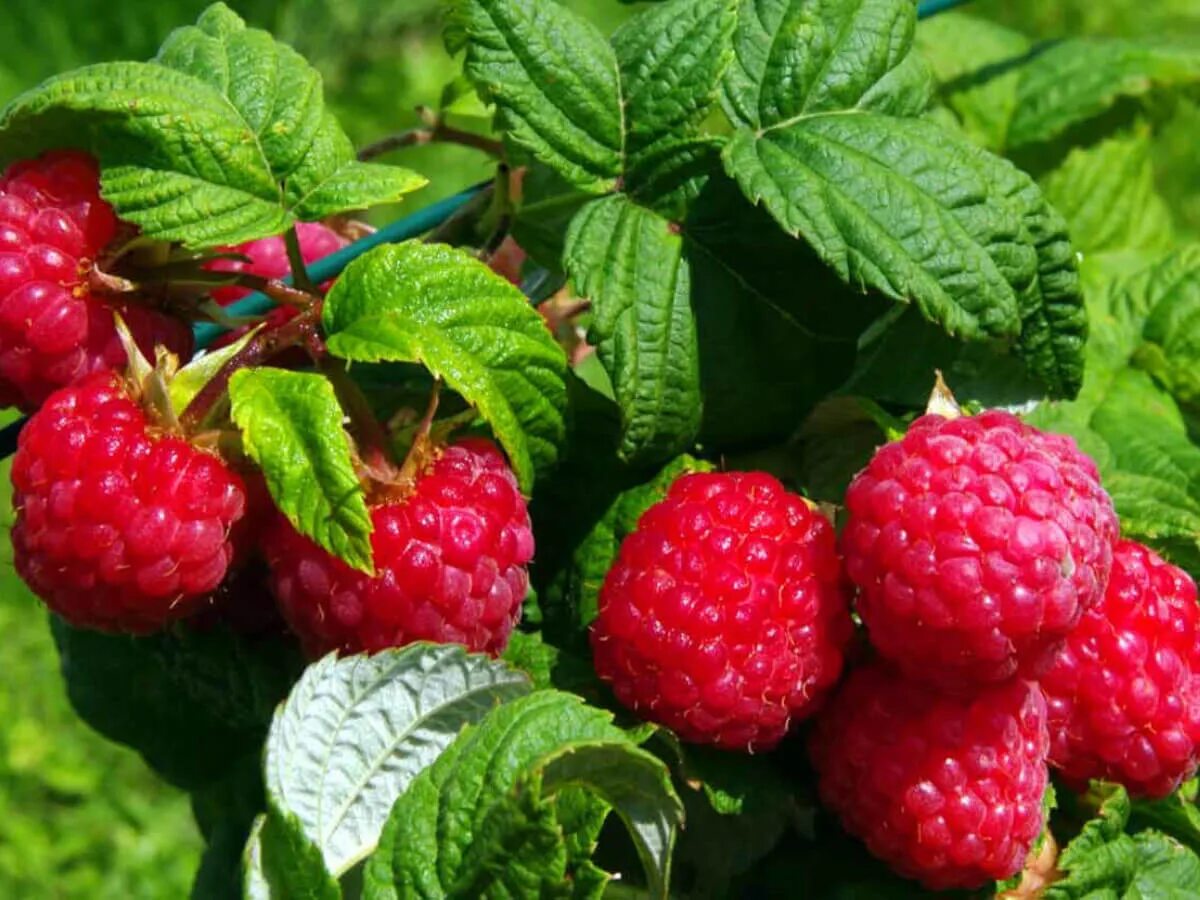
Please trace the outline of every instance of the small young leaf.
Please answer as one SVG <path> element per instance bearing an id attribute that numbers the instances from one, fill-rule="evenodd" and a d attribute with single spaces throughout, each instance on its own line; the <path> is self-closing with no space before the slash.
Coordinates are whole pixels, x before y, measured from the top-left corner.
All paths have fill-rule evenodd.
<path id="1" fill-rule="evenodd" d="M 339 875 L 373 851 L 392 804 L 421 770 L 430 764 L 466 724 L 481 718 L 494 706 L 530 690 L 526 676 L 486 657 L 466 654 L 461 647 L 418 644 L 403 649 L 339 659 L 331 655 L 310 666 L 277 713 L 267 739 L 265 755 L 266 782 L 269 795 L 286 810 L 297 815 L 305 834 L 320 849 L 329 871 Z"/>
<path id="2" fill-rule="evenodd" d="M 1151 156 L 1151 141 L 1148 129 L 1143 128 L 1129 134 L 1111 138 L 1093 146 L 1073 149 L 1062 165 L 1042 180 L 1047 199 L 1066 217 L 1074 246 L 1083 253 L 1134 250 L 1163 250 L 1171 244 L 1173 228 L 1169 209 L 1157 190 Z"/>
<path id="3" fill-rule="evenodd" d="M 236 371 L 229 384 L 233 420 L 241 430 L 246 453 L 261 467 L 272 499 L 297 530 L 349 564 L 364 571 L 372 572 L 371 522 L 363 492 L 354 471 L 349 440 L 342 427 L 343 415 L 331 384 L 320 375 L 269 368 L 255 368 Z"/>
<path id="4" fill-rule="evenodd" d="M 930 75 L 919 56 L 911 53 L 916 21 L 916 5 L 909 0 L 748 0 L 740 4 L 734 43 L 735 58 L 725 74 L 722 101 L 732 122 L 756 129 L 823 112 L 860 109 L 912 116 L 925 109 L 932 86 Z"/>
<path id="5" fill-rule="evenodd" d="M 622 456 L 629 461 L 650 462 L 668 458 L 686 448 L 698 433 L 702 416 L 695 324 L 690 302 L 690 270 L 682 260 L 682 238 L 664 219 L 618 195 L 591 202 L 574 217 L 568 232 L 563 264 L 579 292 L 593 301 L 594 317 L 590 335 L 612 380 L 623 418 Z"/>
<path id="6" fill-rule="evenodd" d="M 354 261 L 336 282 L 324 304 L 324 326 L 330 352 L 349 360 L 366 362 L 393 361 L 421 363 L 480 411 L 503 445 L 526 493 L 532 489 L 535 473 L 554 464 L 564 435 L 566 357 L 519 290 L 464 251 L 441 245 L 411 242 L 380 247 Z"/>
<path id="7" fill-rule="evenodd" d="M 1137 97 L 1162 88 L 1182 88 L 1200 83 L 1200 53 L 1193 45 L 1140 42 L 1121 39 L 1073 38 L 1050 45 L 1035 55 L 1022 67 L 1013 115 L 1007 131 L 1007 145 L 1010 149 L 1055 138 L 1072 126 L 1086 121 L 1102 113 L 1123 97 Z"/>
<path id="8" fill-rule="evenodd" d="M 581 786 L 616 805 L 641 846 L 653 897 L 664 897 L 670 849 L 682 812 L 663 763 L 637 748 L 626 734 L 611 724 L 611 714 L 583 705 L 578 698 L 555 691 L 540 691 L 496 709 L 479 724 L 465 730 L 432 766 L 420 773 L 393 807 L 377 854 L 368 862 L 365 897 L 369 899 L 452 896 L 538 896 L 566 892 L 572 877 L 567 849 L 570 836 L 556 827 L 555 793 L 566 784 Z M 580 773 L 573 752 L 605 764 Z"/>
<path id="9" fill-rule="evenodd" d="M 168 392 L 172 407 L 177 414 L 181 413 L 210 380 L 217 375 L 227 362 L 246 346 L 262 326 L 258 326 L 241 337 L 229 344 L 206 352 L 182 367 L 168 383 Z"/>
<path id="10" fill-rule="evenodd" d="M 621 171 L 625 140 L 617 66 L 613 50 L 593 25 L 552 0 L 456 0 L 450 25 L 465 38 L 466 54 L 464 70 L 484 100 L 495 104 L 497 122 L 507 141 L 550 167 L 572 184 L 594 194 L 612 190 Z"/>

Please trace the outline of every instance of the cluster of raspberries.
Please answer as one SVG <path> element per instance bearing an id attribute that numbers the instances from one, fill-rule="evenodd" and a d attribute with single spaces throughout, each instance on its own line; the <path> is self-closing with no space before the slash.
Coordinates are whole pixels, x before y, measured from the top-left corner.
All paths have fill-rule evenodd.
<path id="1" fill-rule="evenodd" d="M 1051 765 L 1069 786 L 1084 788 L 1093 777 L 1120 782 L 1135 796 L 1164 797 L 1194 773 L 1200 760 L 1200 637 L 1196 587 L 1188 575 L 1139 544 L 1119 539 L 1117 518 L 1094 463 L 1068 438 L 1041 432 L 1005 411 L 989 411 L 977 416 L 922 416 L 901 439 L 882 447 L 848 488 L 840 547 L 828 519 L 767 474 L 685 474 L 639 519 L 602 586 L 591 639 L 597 671 L 624 705 L 689 740 L 749 751 L 772 749 L 798 720 L 813 717 L 808 744 L 823 804 L 880 859 L 932 889 L 973 888 L 1020 872 L 1045 827 L 1043 801 Z M 870 646 L 841 679 L 852 644 L 852 608 L 862 620 Z"/>
<path id="2" fill-rule="evenodd" d="M 372 506 L 374 574 L 355 571 L 304 537 L 272 505 L 259 476 L 169 428 L 132 392 L 123 372 L 127 361 L 112 315 L 119 311 L 142 351 L 153 359 L 155 346 L 165 346 L 186 361 L 192 352 L 190 327 L 135 297 L 115 298 L 93 288 L 96 266 L 135 234 L 101 197 L 96 161 L 79 152 L 55 152 L 15 164 L 0 177 L 0 402 L 34 413 L 22 431 L 12 470 L 16 519 L 12 532 L 15 567 L 31 588 L 55 612 L 76 626 L 134 634 L 152 633 L 186 617 L 202 624 L 216 617 L 261 628 L 276 624 L 260 612 L 269 588 L 283 618 L 311 654 L 373 650 L 423 639 L 459 642 L 474 650 L 498 653 L 507 642 L 526 596 L 533 538 L 526 502 L 502 453 L 488 441 L 473 439 L 439 449 L 408 489 Z M 230 249 L 245 259 L 217 259 L 209 268 L 279 279 L 290 272 L 284 241 L 276 236 Z M 306 263 L 344 247 L 346 240 L 323 225 L 305 223 L 296 229 Z M 247 293 L 244 288 L 224 285 L 212 295 L 226 305 Z M 278 308 L 266 326 L 280 326 L 293 312 Z"/>

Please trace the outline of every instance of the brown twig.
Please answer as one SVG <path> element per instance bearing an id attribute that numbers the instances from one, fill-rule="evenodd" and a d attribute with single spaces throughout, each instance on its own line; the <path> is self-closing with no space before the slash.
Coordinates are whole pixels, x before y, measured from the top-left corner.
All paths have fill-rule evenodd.
<path id="1" fill-rule="evenodd" d="M 298 233 L 294 224 L 284 235 L 284 239 L 294 284 L 298 289 L 316 295 L 316 288 L 309 276 L 300 245 Z"/>
<path id="2" fill-rule="evenodd" d="M 503 158 L 503 144 L 499 141 L 451 126 L 426 107 L 419 107 L 418 112 L 425 126 L 387 136 L 364 147 L 358 153 L 358 160 L 365 162 L 403 147 L 423 145 L 436 142 L 457 144 L 475 149 L 497 158 Z"/>

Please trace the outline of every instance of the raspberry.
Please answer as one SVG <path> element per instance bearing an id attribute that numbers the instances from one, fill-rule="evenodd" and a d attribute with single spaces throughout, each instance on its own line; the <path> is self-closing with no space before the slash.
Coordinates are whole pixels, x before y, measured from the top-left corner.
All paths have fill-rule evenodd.
<path id="1" fill-rule="evenodd" d="M 1165 797 L 1196 772 L 1200 759 L 1200 617 L 1196 585 L 1188 575 L 1140 544 L 1123 540 L 1117 544 L 1111 578 L 1103 601 L 1084 615 L 1041 680 L 1049 708 L 1052 764 L 1062 771 L 1068 784 L 1083 789 L 1093 777 L 1122 783 L 1134 796 Z"/>
<path id="2" fill-rule="evenodd" d="M 603 585 L 591 637 L 596 672 L 611 685 L 618 700 L 642 716 L 671 728 L 683 739 L 731 749 L 758 750 L 775 746 L 794 722 L 810 714 L 839 676 L 852 627 L 834 532 L 829 522 L 767 473 L 690 473 L 675 480 L 665 498 L 644 513 L 635 530 L 625 539 Z"/>
<path id="3" fill-rule="evenodd" d="M 1112 503 L 1100 484 L 1096 465 L 1068 438 L 1039 431 L 1005 412 L 992 410 L 977 416 L 949 419 L 929 414 L 917 420 L 903 438 L 880 449 L 846 491 L 848 518 L 842 544 L 848 574 L 859 588 L 858 610 L 879 653 L 897 663 L 907 675 L 953 689 L 1001 681 L 1018 673 L 1035 676 L 1084 611 L 1099 601 L 1108 578 L 1118 526 Z"/>
<path id="4" fill-rule="evenodd" d="M 374 651 L 422 640 L 461 644 L 474 651 L 498 653 L 506 646 L 528 590 L 527 564 L 533 556 L 533 538 L 527 509 L 513 473 L 499 450 L 488 440 L 468 439 L 446 448 L 405 499 L 372 506 L 374 577 L 355 570 L 294 530 L 281 515 L 266 536 L 264 547 L 271 573 L 271 584 L 284 616 L 312 657 L 336 649 L 343 652 Z"/>
<path id="5" fill-rule="evenodd" d="M 109 631 L 149 633 L 196 610 L 223 579 L 234 552 L 229 535 L 246 507 L 242 480 L 217 457 L 177 437 L 157 433 L 114 373 L 100 373 L 52 395 L 21 431 L 11 473 L 17 517 L 12 533 L 16 570 L 50 608 L 74 625 Z"/>
<path id="6" fill-rule="evenodd" d="M 98 169 L 91 158 L 78 152 L 53 152 L 12 165 L 0 178 L 0 405 L 33 410 L 58 388 L 78 382 L 95 372 L 119 368 L 125 364 L 125 354 L 114 327 L 113 310 L 120 312 L 142 350 L 152 359 L 155 345 L 162 344 L 186 359 L 191 353 L 192 335 L 185 322 L 134 304 L 110 303 L 90 293 L 86 278 L 96 256 L 114 239 L 119 224 L 110 206 L 100 197 Z"/>
<path id="7" fill-rule="evenodd" d="M 837 815 L 847 831 L 865 841 L 869 850 L 905 877 L 918 879 L 929 889 L 976 888 L 991 880 L 1005 879 L 1020 871 L 1043 826 L 1043 798 L 1048 778 L 1046 759 L 1048 744 L 1045 701 L 1034 683 L 1015 679 L 998 686 L 982 687 L 972 699 L 945 695 L 905 678 L 885 663 L 875 662 L 853 672 L 817 720 L 809 745 L 823 804 Z"/>
<path id="8" fill-rule="evenodd" d="M 284 278 L 292 273 L 283 236 L 274 236 L 248 242 L 239 246 L 225 249 L 244 255 L 250 259 L 249 263 L 233 259 L 218 259 L 206 265 L 212 271 L 244 272 L 272 279 Z M 335 232 L 320 223 L 301 222 L 296 226 L 302 258 L 310 264 L 346 246 L 348 242 Z M 213 299 L 221 305 L 226 306 L 251 293 L 249 289 L 234 285 L 217 287 L 211 292 Z M 297 311 L 294 307 L 276 306 L 267 314 L 266 323 L 268 328 L 278 327 L 293 317 Z M 218 345 L 235 340 L 248 329 L 242 328 L 223 336 Z M 322 292 L 327 290 L 331 282 L 321 285 Z"/>

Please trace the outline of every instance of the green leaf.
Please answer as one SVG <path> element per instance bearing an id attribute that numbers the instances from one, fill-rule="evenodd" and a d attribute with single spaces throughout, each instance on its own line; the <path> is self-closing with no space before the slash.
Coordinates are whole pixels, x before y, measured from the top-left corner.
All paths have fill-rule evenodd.
<path id="1" fill-rule="evenodd" d="M 735 0 L 669 0 L 649 8 L 628 21 L 611 36 L 621 79 L 621 101 L 626 120 L 625 141 L 626 169 L 635 171 L 664 142 L 675 142 L 694 133 L 715 99 L 718 82 L 733 53 L 729 41 L 735 27 Z"/>
<path id="2" fill-rule="evenodd" d="M 233 420 L 242 431 L 244 449 L 262 470 L 272 498 L 294 527 L 336 556 L 367 573 L 373 571 L 370 537 L 372 527 L 363 492 L 354 470 L 349 440 L 342 428 L 343 415 L 332 386 L 323 376 L 270 368 L 239 369 L 229 381 Z"/>
<path id="3" fill-rule="evenodd" d="M 752 202 L 762 202 L 788 233 L 802 235 L 828 265 L 850 284 L 870 286 L 895 299 L 914 302 L 928 319 L 940 323 L 952 335 L 970 338 L 1015 337 L 1021 326 L 1015 285 L 1030 284 L 1038 261 L 1017 209 L 993 187 L 998 176 L 1006 176 L 1009 164 L 959 142 L 948 132 L 922 121 L 863 114 L 814 116 L 760 135 L 740 130 L 725 150 L 726 167 Z"/>
<path id="4" fill-rule="evenodd" d="M 392 809 L 378 853 L 368 862 L 365 897 L 369 899 L 462 896 L 570 896 L 569 838 L 559 829 L 555 799 L 568 797 L 565 787 L 583 787 L 615 808 L 626 823 L 645 862 L 652 895 L 665 897 L 671 846 L 682 813 L 663 763 L 635 746 L 624 732 L 612 725 L 609 713 L 583 705 L 576 697 L 554 691 L 540 691 L 500 707 L 475 726 L 469 728 L 428 768 L 418 776 Z"/>
<path id="5" fill-rule="evenodd" d="M 99 156 L 103 169 L 102 190 L 122 219 L 138 225 L 146 236 L 198 246 L 236 243 L 284 231 L 299 218 L 311 219 L 375 202 L 395 201 L 425 182 L 409 170 L 358 164 L 348 139 L 324 108 L 319 76 L 299 55 L 258 29 L 252 29 L 220 2 L 207 9 L 195 26 L 174 31 L 155 62 L 103 63 L 55 76 L 13 100 L 0 116 L 0 158 L 25 157 L 47 146 L 83 146 Z"/>
<path id="6" fill-rule="evenodd" d="M 566 356 L 519 290 L 466 252 L 443 245 L 410 242 L 376 248 L 353 262 L 338 279 L 325 301 L 323 319 L 329 351 L 345 359 L 363 362 L 396 361 L 421 363 L 478 410 L 505 448 L 524 491 L 531 491 L 535 474 L 553 465 L 564 437 Z"/>
<path id="7" fill-rule="evenodd" d="M 1025 35 L 988 20 L 955 12 L 947 12 L 922 21 L 918 26 L 916 42 L 921 53 L 930 65 L 939 84 L 939 96 L 957 116 L 964 130 L 971 139 L 994 151 L 1000 151 L 1005 145 L 1007 128 L 1016 104 L 1017 84 L 1021 75 L 1018 63 L 1031 51 L 1032 43 Z"/>
<path id="8" fill-rule="evenodd" d="M 268 808 L 261 825 L 256 825 L 252 838 L 259 845 L 247 858 L 260 868 L 258 873 L 247 872 L 247 883 L 265 884 L 267 891 L 263 896 L 277 900 L 340 900 L 342 892 L 338 883 L 326 868 L 320 850 L 305 834 L 297 817 L 279 808 L 272 800 L 268 799 Z"/>
<path id="9" fill-rule="evenodd" d="M 168 383 L 168 393 L 172 408 L 177 413 L 181 413 L 210 380 L 217 375 L 228 361 L 244 348 L 260 329 L 255 327 L 235 341 L 221 347 L 207 351 L 182 367 Z"/>
<path id="10" fill-rule="evenodd" d="M 594 194 L 612 190 L 622 169 L 625 137 L 621 109 L 621 92 L 615 53 L 595 27 L 557 3 L 546 0 L 456 0 L 450 25 L 465 36 L 466 55 L 463 69 L 485 101 L 495 104 L 497 124 L 509 144 L 543 162 L 575 186 Z"/>
<path id="11" fill-rule="evenodd" d="M 1200 83 L 1200 53 L 1193 46 L 1102 38 L 1072 38 L 1049 45 L 1035 55 L 1022 67 L 1013 115 L 1007 131 L 1007 146 L 1013 148 L 1054 139 L 1072 126 L 1086 121 L 1106 111 L 1123 97 L 1138 97 L 1160 89 L 1180 88 Z"/>
<path id="12" fill-rule="evenodd" d="M 589 334 L 612 380 L 623 421 L 622 457 L 646 462 L 665 459 L 688 447 L 699 431 L 702 413 L 696 330 L 690 302 L 690 271 L 682 259 L 683 240 L 665 219 L 619 195 L 593 201 L 573 218 L 568 234 L 563 263 L 580 294 L 592 300 L 594 316 Z"/>
<path id="13" fill-rule="evenodd" d="M 1062 165 L 1042 180 L 1047 199 L 1066 217 L 1074 245 L 1083 253 L 1164 249 L 1170 245 L 1173 231 L 1169 209 L 1156 189 L 1149 129 L 1140 128 L 1132 133 L 1108 139 L 1090 147 L 1073 149 Z"/>
<path id="14" fill-rule="evenodd" d="M 1087 898 L 1177 898 L 1183 900 L 1200 892 L 1200 857 L 1173 839 L 1151 829 L 1131 835 L 1124 832 L 1130 818 L 1131 805 L 1125 790 L 1120 786 L 1095 782 L 1084 802 L 1098 805 L 1097 816 L 1086 823 L 1079 835 L 1062 850 L 1056 867 L 1063 877 L 1047 886 L 1043 895 L 1048 900 L 1083 900 Z"/>
<path id="15" fill-rule="evenodd" d="M 1129 290 L 1143 290 L 1151 309 L 1142 328 L 1142 343 L 1134 353 L 1134 364 L 1150 373 L 1183 404 L 1200 408 L 1200 245 L 1192 245 L 1169 257 L 1136 282 Z"/>
<path id="16" fill-rule="evenodd" d="M 733 123 L 757 129 L 824 112 L 858 109 L 913 116 L 925 108 L 932 85 L 927 67 L 911 52 L 916 23 L 916 6 L 908 0 L 746 0 L 740 5 L 734 43 L 734 59 L 724 78 L 722 100 Z"/>
<path id="17" fill-rule="evenodd" d="M 1196 852 L 1200 853 L 1200 809 L 1196 804 L 1198 783 L 1195 778 L 1183 784 L 1177 791 L 1167 797 L 1159 799 L 1135 799 L 1132 804 L 1131 819 L 1135 831 L 1148 827 L 1163 832 Z"/>
<path id="18" fill-rule="evenodd" d="M 78 715 L 107 738 L 131 746 L 166 780 L 192 790 L 220 778 L 244 755 L 258 751 L 275 704 L 284 697 L 302 662 L 291 644 L 281 641 L 255 641 L 218 630 L 203 632 L 182 627 L 147 638 L 111 635 L 75 628 L 56 618 L 50 620 L 69 697 Z"/>
<path id="19" fill-rule="evenodd" d="M 330 872 L 339 875 L 372 852 L 395 799 L 455 738 L 464 725 L 482 718 L 493 707 L 530 690 L 525 676 L 483 656 L 468 654 L 458 646 L 419 644 L 370 656 L 327 657 L 309 667 L 273 721 L 264 751 L 267 792 L 285 810 L 296 815 L 305 834 L 319 849 Z"/>

